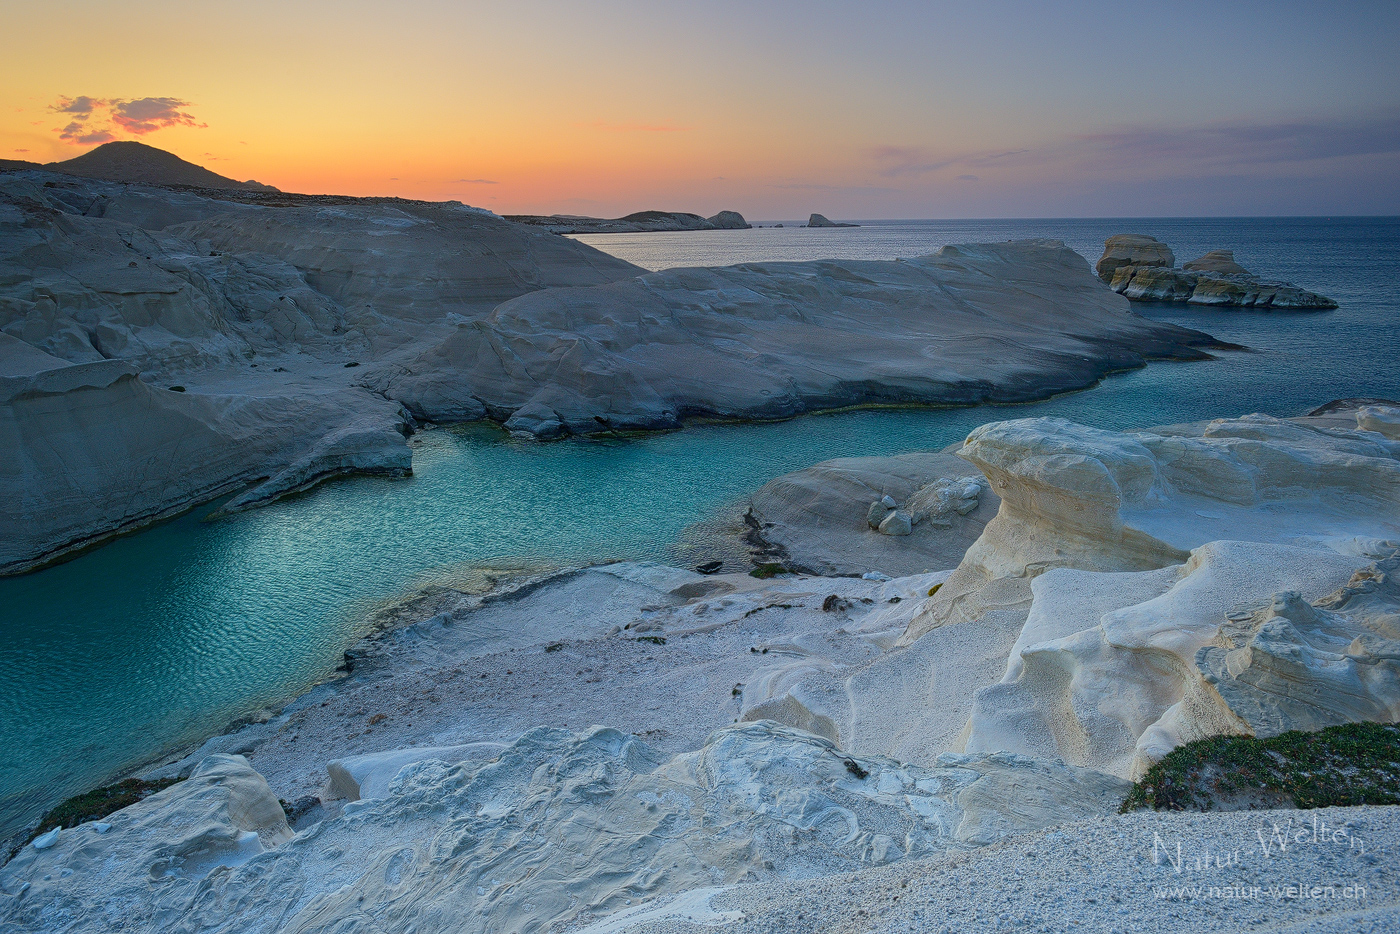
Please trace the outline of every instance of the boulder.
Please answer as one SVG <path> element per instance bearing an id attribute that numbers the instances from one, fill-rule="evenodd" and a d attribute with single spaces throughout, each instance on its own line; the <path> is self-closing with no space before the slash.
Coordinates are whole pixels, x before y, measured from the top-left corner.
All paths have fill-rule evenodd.
<path id="1" fill-rule="evenodd" d="M 901 510 L 891 511 L 880 523 L 878 529 L 881 534 L 893 536 L 906 536 L 912 533 L 912 521 L 909 514 Z"/>
<path id="2" fill-rule="evenodd" d="M 1172 268 L 1175 264 L 1175 256 L 1167 245 L 1148 235 L 1121 234 L 1108 238 L 1103 254 L 1095 266 L 1095 272 L 1104 282 L 1111 282 L 1118 268 L 1125 266 Z"/>

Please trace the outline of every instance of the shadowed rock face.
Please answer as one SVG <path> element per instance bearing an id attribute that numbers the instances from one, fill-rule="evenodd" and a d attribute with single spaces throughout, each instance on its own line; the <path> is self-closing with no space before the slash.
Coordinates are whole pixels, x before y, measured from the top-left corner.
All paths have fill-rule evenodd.
<path id="1" fill-rule="evenodd" d="M 1084 259 L 1058 241 L 1021 241 L 1011 244 L 947 246 L 934 255 L 895 262 L 826 261 L 669 270 L 597 287 L 553 290 L 503 303 L 487 319 L 458 326 L 452 335 L 416 358 L 372 369 L 365 380 L 421 417 L 440 419 L 438 406 L 461 407 L 475 400 L 509 428 L 539 436 L 616 429 L 674 428 L 686 417 L 781 418 L 817 409 L 868 403 L 965 403 L 1027 400 L 1091 385 L 1109 370 L 1140 365 L 1149 357 L 1199 359 L 1213 340 L 1198 332 L 1146 321 L 1094 279 Z"/>

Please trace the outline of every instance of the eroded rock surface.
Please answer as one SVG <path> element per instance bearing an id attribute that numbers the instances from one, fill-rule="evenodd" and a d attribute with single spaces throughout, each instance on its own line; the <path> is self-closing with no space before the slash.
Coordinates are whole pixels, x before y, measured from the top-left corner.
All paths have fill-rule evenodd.
<path id="1" fill-rule="evenodd" d="M 973 468 L 964 460 L 944 451 L 891 456 L 835 459 L 778 477 L 749 498 L 750 539 L 756 538 L 762 560 L 781 560 L 789 566 L 825 575 L 879 573 L 897 577 L 954 567 L 997 510 L 999 500 L 983 482 L 974 496 L 964 496 Z M 872 532 L 903 503 L 910 510 L 911 533 L 895 542 Z"/>
<path id="2" fill-rule="evenodd" d="M 438 418 L 446 384 L 480 402 L 490 416 L 505 422 L 528 405 L 532 414 L 521 430 L 537 424 L 555 434 L 554 419 L 570 433 L 678 427 L 686 416 L 777 418 L 823 408 L 872 403 L 1022 401 L 1090 385 L 1111 369 L 1140 365 L 1147 357 L 1198 358 L 1214 341 L 1197 332 L 1146 321 L 1095 281 L 1083 258 L 1056 240 L 945 247 L 936 254 L 911 260 L 747 264 L 718 268 L 674 269 L 591 288 L 554 289 L 502 303 L 484 320 L 461 323 L 449 337 L 413 359 L 372 369 L 366 379 L 420 417 Z"/>
<path id="3" fill-rule="evenodd" d="M 1109 813 L 1127 788 L 1110 777 L 1012 756 L 947 756 L 934 768 L 920 768 L 877 757 L 852 758 L 821 738 L 765 721 L 717 731 L 696 752 L 669 758 L 618 730 L 530 730 L 489 762 L 455 765 L 428 758 L 402 767 L 380 798 L 363 800 L 291 839 L 280 833 L 270 850 L 244 838 L 234 807 L 203 817 L 219 787 L 210 785 L 207 764 L 189 780 L 115 816 L 105 835 L 84 824 L 46 851 L 32 848 L 0 871 L 0 918 L 57 932 L 107 931 L 115 923 L 158 926 L 169 931 L 466 931 L 535 930 L 556 922 L 607 915 L 646 898 L 741 881 L 803 877 L 882 864 L 986 843 L 1065 819 Z M 247 848 L 235 858 L 223 851 L 231 842 Z M 211 845 L 190 850 L 196 838 Z"/>
<path id="4" fill-rule="evenodd" d="M 900 641 L 915 645 L 929 631 L 1010 611 L 1026 614 L 1001 684 L 979 690 L 965 736 L 967 751 L 1012 750 L 1135 777 L 1180 743 L 1222 733 L 1266 735 L 1357 720 L 1394 721 L 1400 714 L 1395 615 L 1400 609 L 1393 580 L 1400 541 L 1400 444 L 1358 422 L 1384 426 L 1395 409 L 1373 406 L 1351 410 L 1352 428 L 1339 427 L 1340 414 L 1291 420 L 1257 416 L 1127 433 L 1106 432 L 1051 418 L 986 425 L 971 434 L 961 453 L 981 469 L 1001 497 L 1001 509 L 944 586 L 925 603 Z"/>

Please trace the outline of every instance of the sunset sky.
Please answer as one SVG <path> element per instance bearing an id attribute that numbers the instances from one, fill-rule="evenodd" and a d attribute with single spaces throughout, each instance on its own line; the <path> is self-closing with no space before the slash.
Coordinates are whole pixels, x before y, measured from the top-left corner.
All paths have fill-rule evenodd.
<path id="1" fill-rule="evenodd" d="M 105 139 L 137 139 L 238 179 L 253 178 L 286 190 L 461 200 L 503 213 L 577 213 L 614 216 L 637 210 L 740 211 L 750 218 L 798 218 L 814 211 L 845 218 L 1400 214 L 1400 3 L 878 3 L 482 3 L 406 0 L 396 3 L 3 1 L 5 28 L 0 63 L 0 157 L 44 162 L 79 156 Z"/>

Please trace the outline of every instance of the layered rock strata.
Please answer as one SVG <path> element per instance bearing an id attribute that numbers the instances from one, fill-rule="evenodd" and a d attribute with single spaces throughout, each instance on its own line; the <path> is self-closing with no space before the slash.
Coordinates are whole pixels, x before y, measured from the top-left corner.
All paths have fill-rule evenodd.
<path id="1" fill-rule="evenodd" d="M 1175 258 L 1170 248 L 1150 237 L 1139 235 L 1118 235 L 1107 240 L 1104 254 L 1096 265 L 1097 274 L 1116 292 L 1134 301 L 1177 302 L 1206 305 L 1290 309 L 1330 309 L 1338 307 L 1335 301 L 1284 282 L 1262 280 L 1236 263 L 1231 250 L 1214 250 L 1178 269 L 1174 268 Z"/>

